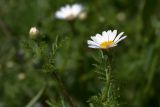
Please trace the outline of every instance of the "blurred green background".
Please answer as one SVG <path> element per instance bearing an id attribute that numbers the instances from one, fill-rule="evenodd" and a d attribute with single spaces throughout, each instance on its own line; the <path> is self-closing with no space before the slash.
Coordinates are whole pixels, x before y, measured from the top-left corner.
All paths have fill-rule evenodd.
<path id="1" fill-rule="evenodd" d="M 93 58 L 99 56 L 98 50 L 89 49 L 86 42 L 90 37 L 105 30 L 112 30 L 117 29 L 119 33 L 124 31 L 127 38 L 116 47 L 112 49 L 113 57 L 112 71 L 117 85 L 121 89 L 119 90 L 120 96 L 119 101 L 121 107 L 160 107 L 160 48 L 160 0 L 0 0 L 0 80 L 0 107 L 25 107 L 37 94 L 43 88 L 46 83 L 48 85 L 44 92 L 40 97 L 33 107 L 49 107 L 48 102 L 52 103 L 56 107 L 62 107 L 61 103 L 63 95 L 54 77 L 44 70 L 51 59 L 49 55 L 51 54 L 49 47 L 55 42 L 57 36 L 59 36 L 61 46 L 57 51 L 53 62 L 68 92 L 78 107 L 88 107 L 89 105 L 87 102 L 90 97 L 98 94 L 103 86 L 102 81 L 98 79 L 98 75 L 94 72 L 95 68 L 93 64 L 97 63 Z M 54 17 L 54 13 L 62 6 L 75 3 L 79 3 L 83 5 L 88 16 L 83 20 L 77 19 L 74 24 L 76 31 L 73 35 L 72 29 L 67 21 L 59 20 Z M 31 40 L 28 33 L 31 26 L 37 26 L 37 27 L 44 37 L 38 49 L 36 43 L 39 41 Z M 50 70 L 52 67 L 48 66 Z M 38 36 L 37 39 L 42 37 Z"/>

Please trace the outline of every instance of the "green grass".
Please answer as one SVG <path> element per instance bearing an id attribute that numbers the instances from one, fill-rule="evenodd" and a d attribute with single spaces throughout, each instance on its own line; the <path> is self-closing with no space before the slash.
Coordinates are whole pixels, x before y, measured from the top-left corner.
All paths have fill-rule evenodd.
<path id="1" fill-rule="evenodd" d="M 111 72 L 113 77 L 113 82 L 116 88 L 118 94 L 115 103 L 119 102 L 119 107 L 160 107 L 160 87 L 159 83 L 160 79 L 160 54 L 160 17 L 159 12 L 160 2 L 156 0 L 106 0 L 31 0 L 0 0 L 0 50 L 0 107 L 24 107 L 32 103 L 36 107 L 35 105 L 42 105 L 42 107 L 70 107 L 72 101 L 76 107 L 98 107 L 89 101 L 95 101 L 103 95 L 103 90 L 107 85 L 99 78 L 99 74 L 95 72 L 100 61 L 100 57 L 99 50 L 89 49 L 87 46 L 87 40 L 92 36 L 105 30 L 112 30 L 117 29 L 119 33 L 123 31 L 127 38 L 116 47 L 111 49 L 112 55 L 112 68 Z M 75 33 L 71 26 L 67 21 L 56 19 L 53 14 L 62 6 L 74 3 L 79 3 L 83 5 L 87 14 L 87 18 L 83 20 L 76 19 L 74 23 Z M 34 40 L 29 37 L 29 30 L 32 26 L 36 26 L 40 30 L 40 35 Z M 98 99 L 98 102 L 103 103 L 102 107 L 117 107 L 117 105 L 106 106 L 102 100 Z M 55 72 L 58 76 L 58 79 L 54 74 Z M 45 90 L 41 91 L 45 85 Z M 67 96 L 65 91 L 67 91 Z"/>

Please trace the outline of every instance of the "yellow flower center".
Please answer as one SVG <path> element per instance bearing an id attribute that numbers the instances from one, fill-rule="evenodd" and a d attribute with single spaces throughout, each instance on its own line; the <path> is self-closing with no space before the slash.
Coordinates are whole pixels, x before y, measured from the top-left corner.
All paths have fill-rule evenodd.
<path id="1" fill-rule="evenodd" d="M 111 41 L 104 41 L 106 42 L 102 42 L 100 45 L 101 48 L 106 48 L 113 44 L 115 42 Z"/>

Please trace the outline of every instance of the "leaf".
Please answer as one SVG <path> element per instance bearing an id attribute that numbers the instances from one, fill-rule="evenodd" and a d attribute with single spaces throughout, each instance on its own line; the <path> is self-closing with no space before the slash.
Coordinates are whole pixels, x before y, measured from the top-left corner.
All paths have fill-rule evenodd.
<path id="1" fill-rule="evenodd" d="M 37 94 L 36 96 L 31 99 L 31 101 L 24 107 L 33 107 L 34 104 L 40 99 L 43 94 L 45 90 L 47 85 L 45 85 L 45 86 L 41 88 L 41 89 Z"/>

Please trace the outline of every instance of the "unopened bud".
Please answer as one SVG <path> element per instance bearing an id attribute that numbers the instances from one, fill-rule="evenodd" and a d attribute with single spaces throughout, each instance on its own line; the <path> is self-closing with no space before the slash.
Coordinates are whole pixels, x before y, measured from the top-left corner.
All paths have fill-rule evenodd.
<path id="1" fill-rule="evenodd" d="M 26 77 L 25 73 L 19 73 L 18 76 L 19 81 L 20 80 L 24 80 Z"/>
<path id="2" fill-rule="evenodd" d="M 79 15 L 79 19 L 81 20 L 85 20 L 87 17 L 87 13 L 83 11 L 83 13 L 82 11 Z"/>
<path id="3" fill-rule="evenodd" d="M 121 12 L 117 14 L 117 20 L 121 22 L 125 21 L 126 19 L 126 14 L 123 12 Z"/>
<path id="4" fill-rule="evenodd" d="M 99 17 L 99 22 L 103 23 L 105 20 L 106 19 L 102 16 Z"/>
<path id="5" fill-rule="evenodd" d="M 14 65 L 15 64 L 11 61 L 9 61 L 8 63 L 7 61 L 7 66 L 8 68 L 12 68 Z"/>
<path id="6" fill-rule="evenodd" d="M 38 36 L 39 32 L 39 30 L 35 27 L 31 27 L 29 32 L 29 36 L 33 39 L 34 39 Z"/>

